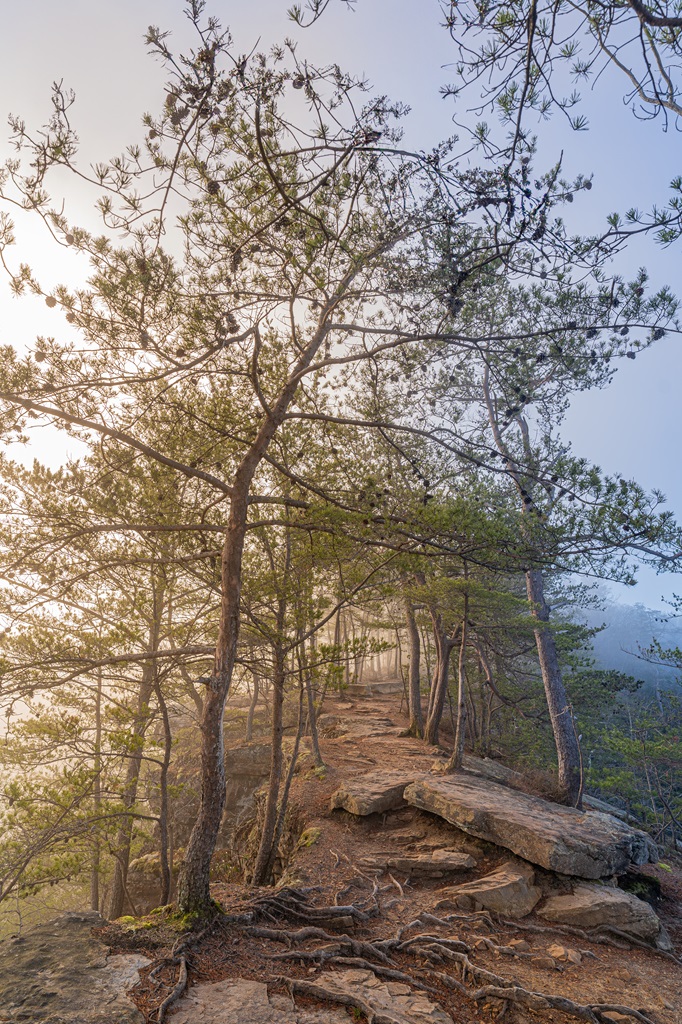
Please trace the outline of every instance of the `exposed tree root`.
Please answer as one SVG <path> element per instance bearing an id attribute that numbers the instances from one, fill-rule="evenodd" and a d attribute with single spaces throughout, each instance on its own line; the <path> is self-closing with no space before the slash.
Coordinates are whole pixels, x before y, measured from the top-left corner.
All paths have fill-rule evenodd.
<path id="1" fill-rule="evenodd" d="M 164 1024 L 167 1011 L 174 1003 L 180 999 L 184 992 L 187 984 L 188 977 L 187 960 L 184 955 L 179 958 L 180 971 L 177 982 L 170 994 L 165 998 L 156 1011 L 156 1021 L 160 1024 Z"/>
<path id="2" fill-rule="evenodd" d="M 360 997 L 328 990 L 319 982 L 281 977 L 276 980 L 287 987 L 291 995 L 300 994 L 310 996 L 327 1001 L 355 1008 L 365 1015 L 369 1024 L 403 1024 L 403 1020 L 388 1012 L 376 1013 L 367 1002 Z"/>
<path id="3" fill-rule="evenodd" d="M 451 922 L 424 913 L 419 919 L 402 928 L 395 937 L 375 940 L 357 940 L 348 935 L 332 936 L 318 928 L 309 927 L 291 931 L 259 928 L 247 930 L 252 934 L 287 943 L 288 952 L 272 956 L 278 960 L 298 960 L 319 965 L 332 964 L 369 970 L 379 977 L 400 981 L 435 995 L 428 981 L 436 981 L 476 1002 L 493 999 L 501 1000 L 503 1013 L 508 1005 L 515 1005 L 537 1012 L 552 1009 L 589 1024 L 607 1024 L 606 1012 L 615 1011 L 643 1024 L 654 1024 L 642 1011 L 616 1004 L 580 1004 L 566 997 L 528 990 L 512 979 L 502 977 L 470 960 L 471 946 L 461 939 L 422 933 L 403 939 L 405 932 L 426 922 L 446 926 Z M 327 991 L 320 982 L 281 979 L 293 991 L 357 1007 L 373 1024 L 395 1024 L 392 1015 L 377 1014 L 360 998 L 340 996 L 335 991 Z M 410 955 L 421 964 L 418 979 L 403 970 L 397 970 L 392 955 Z M 526 958 L 532 955 L 484 938 L 485 947 L 505 955 Z M 452 915 L 475 925 L 482 920 L 487 924 L 494 925 L 492 917 L 485 912 L 477 915 Z M 326 944 L 312 949 L 292 949 L 296 944 L 323 939 Z M 445 964 L 453 965 L 454 973 L 442 969 Z M 528 926 L 530 930 L 553 931 L 536 926 Z M 501 921 L 505 926 L 516 927 L 517 923 Z M 581 937 L 593 940 L 588 932 Z"/>
<path id="4" fill-rule="evenodd" d="M 546 934 L 559 933 L 574 936 L 593 943 L 609 945 L 617 949 L 641 948 L 681 965 L 682 959 L 670 952 L 658 948 L 645 941 L 614 927 L 606 925 L 590 930 L 581 929 L 574 926 L 562 925 L 541 926 L 529 923 L 507 920 L 499 918 L 497 923 L 508 928 L 530 931 L 539 934 Z"/>
<path id="5" fill-rule="evenodd" d="M 174 945 L 170 958 L 163 958 L 150 974 L 154 975 L 162 967 L 170 964 L 179 966 L 178 980 L 170 993 L 150 1016 L 150 1020 L 154 1020 L 158 1024 L 164 1024 L 167 1012 L 182 996 L 186 988 L 188 980 L 188 970 L 189 950 L 192 946 L 197 945 L 209 934 L 213 931 L 220 918 L 215 918 L 199 933 L 189 933 L 182 938 Z"/>

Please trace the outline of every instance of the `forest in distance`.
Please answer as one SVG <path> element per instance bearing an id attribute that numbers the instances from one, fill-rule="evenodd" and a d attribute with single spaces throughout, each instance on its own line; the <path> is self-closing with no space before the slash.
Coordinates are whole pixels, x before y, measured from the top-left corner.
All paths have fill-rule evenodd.
<path id="1" fill-rule="evenodd" d="M 265 888 L 278 882 L 294 781 L 306 748 L 320 777 L 326 772 L 317 721 L 367 681 L 395 682 L 410 737 L 446 752 L 444 774 L 458 774 L 467 755 L 490 758 L 526 775 L 538 792 L 564 806 L 582 808 L 585 795 L 607 802 L 675 859 L 682 848 L 682 597 L 660 612 L 611 600 L 608 584 L 635 585 L 639 567 L 675 574 L 682 567 L 682 529 L 662 494 L 576 453 L 561 428 L 573 397 L 609 388 L 618 367 L 681 333 L 678 297 L 644 268 L 623 274 L 624 261 L 644 237 L 677 258 L 682 227 L 682 178 L 663 196 L 643 194 L 642 208 L 605 216 L 587 232 L 577 231 L 574 212 L 593 185 L 590 172 L 569 177 L 542 139 L 545 120 L 564 117 L 569 132 L 587 129 L 577 91 L 558 99 L 565 82 L 622 72 L 637 112 L 676 124 L 680 18 L 671 4 L 577 4 L 545 3 L 439 4 L 458 79 L 438 100 L 477 113 L 427 150 L 409 150 L 403 132 L 410 110 L 342 67 L 303 56 L 308 35 L 330 15 L 331 0 L 312 0 L 290 13 L 298 37 L 248 49 L 202 1 L 190 0 L 183 49 L 161 28 L 150 27 L 145 41 L 159 74 L 157 107 L 132 124 L 125 152 L 92 164 L 80 160 L 78 101 L 62 81 L 54 84 L 48 118 L 38 127 L 11 116 L 12 154 L 0 169 L 0 262 L 15 303 L 38 298 L 55 322 L 25 350 L 2 333 L 0 375 L 0 935 L 76 900 L 113 920 L 137 911 L 129 886 L 130 865 L 150 856 L 158 866 L 158 903 L 197 921 L 214 915 L 213 877 Z M 244 816 L 225 815 L 231 755 L 267 745 L 268 775 Z M 22 230 L 35 220 L 58 268 L 61 252 L 85 268 L 79 279 L 51 281 L 22 256 Z M 39 437 L 57 435 L 78 452 L 56 467 L 42 458 Z M 623 42 L 630 31 L 645 43 L 644 61 Z M 564 22 L 583 50 L 557 44 Z M 92 212 L 72 220 L 73 190 Z"/>

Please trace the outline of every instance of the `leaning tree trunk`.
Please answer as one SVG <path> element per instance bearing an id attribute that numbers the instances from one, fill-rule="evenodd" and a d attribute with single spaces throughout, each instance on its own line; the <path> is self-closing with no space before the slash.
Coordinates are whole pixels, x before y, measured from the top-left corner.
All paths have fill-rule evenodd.
<path id="1" fill-rule="evenodd" d="M 532 614 L 537 623 L 534 632 L 546 698 L 557 752 L 560 794 L 563 801 L 572 806 L 581 807 L 582 787 L 581 754 L 571 709 L 563 682 L 554 635 L 549 625 L 549 608 L 545 600 L 542 573 L 539 569 L 526 572 L 526 586 Z"/>
<path id="2" fill-rule="evenodd" d="M 424 725 L 421 698 L 420 661 L 421 653 L 420 638 L 413 606 L 409 598 L 404 598 L 404 604 L 406 627 L 409 649 L 408 699 L 410 720 L 409 729 L 409 735 L 420 738 L 424 736 Z"/>
<path id="3" fill-rule="evenodd" d="M 182 912 L 206 916 L 210 914 L 213 906 L 210 895 L 210 866 L 220 827 L 225 799 L 225 776 L 223 718 L 237 652 L 243 552 L 248 510 L 248 492 L 253 471 L 235 484 L 221 562 L 222 589 L 220 623 L 213 672 L 207 685 L 201 724 L 201 791 L 199 811 L 189 839 L 178 888 L 178 906 Z"/>
<path id="4" fill-rule="evenodd" d="M 239 466 L 233 480 L 229 517 L 221 559 L 221 609 L 213 673 L 208 684 L 201 725 L 201 763 L 202 778 L 200 808 L 188 843 L 178 891 L 178 902 L 181 912 L 207 916 L 211 914 L 213 906 L 210 895 L 210 866 L 221 822 L 225 799 L 225 773 L 223 728 L 224 710 L 236 661 L 239 629 L 243 553 L 247 524 L 250 487 L 257 469 L 282 423 L 298 389 L 301 378 L 325 340 L 329 329 L 327 322 L 353 280 L 355 269 L 349 272 L 323 307 L 317 329 L 291 369 L 289 377 L 276 402 L 269 407 L 256 437 Z M 260 339 L 256 330 L 256 343 L 260 346 Z"/>

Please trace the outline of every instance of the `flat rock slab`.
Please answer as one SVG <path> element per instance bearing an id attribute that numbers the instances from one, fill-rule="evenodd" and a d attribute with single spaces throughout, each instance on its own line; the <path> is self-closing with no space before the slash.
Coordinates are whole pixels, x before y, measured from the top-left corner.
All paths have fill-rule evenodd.
<path id="1" fill-rule="evenodd" d="M 441 900 L 436 906 L 436 911 L 451 905 L 466 911 L 486 909 L 510 918 L 522 918 L 531 912 L 539 901 L 542 894 L 540 889 L 534 885 L 534 873 L 530 865 L 520 862 L 508 861 L 496 870 L 481 878 L 440 891 Z"/>
<path id="2" fill-rule="evenodd" d="M 96 912 L 65 913 L 52 921 L 29 930 L 24 935 L 0 942 L 0 1022 L 24 1022 L 30 1024 L 144 1024 L 144 1017 L 125 994 L 139 982 L 139 970 L 151 961 L 137 954 L 110 955 L 107 947 L 90 932 L 107 922 Z"/>
<path id="3" fill-rule="evenodd" d="M 318 725 L 321 734 L 330 738 L 340 738 L 361 739 L 385 737 L 399 737 L 403 730 L 391 719 L 381 715 L 372 716 L 368 715 L 362 717 L 356 716 L 350 718 L 329 713 L 319 716 Z"/>
<path id="4" fill-rule="evenodd" d="M 290 997 L 274 994 L 269 996 L 266 984 L 239 978 L 208 984 L 201 984 L 191 988 L 178 1004 L 177 1012 L 170 1018 L 173 1024 L 349 1024 L 349 1018 L 344 1009 L 332 1006 L 319 1010 L 297 1008 Z"/>
<path id="5" fill-rule="evenodd" d="M 552 871 L 584 878 L 595 879 L 624 872 L 630 863 L 641 864 L 658 859 L 657 849 L 648 836 L 609 815 L 598 812 L 583 812 L 514 790 L 490 780 L 463 774 L 444 777 L 430 776 L 413 781 L 403 792 L 404 799 L 411 805 L 438 815 L 465 832 L 508 849 L 524 859 Z"/>
<path id="6" fill-rule="evenodd" d="M 406 804 L 403 794 L 408 785 L 426 775 L 419 772 L 385 772 L 377 771 L 360 776 L 343 784 L 331 797 L 331 809 L 342 808 L 358 816 L 364 816 L 374 813 L 379 813 L 400 808 Z"/>
<path id="7" fill-rule="evenodd" d="M 550 897 L 538 912 L 538 916 L 548 921 L 584 928 L 612 927 L 669 951 L 671 947 L 670 940 L 658 917 L 650 905 L 632 894 L 611 886 L 584 883 L 575 887 L 572 894 Z"/>
<path id="8" fill-rule="evenodd" d="M 397 851 L 389 852 L 381 852 L 359 859 L 358 864 L 361 868 L 383 872 L 394 870 L 410 877 L 441 878 L 450 873 L 467 871 L 476 867 L 476 860 L 468 854 L 458 851 L 440 849 L 428 854 L 408 854 Z"/>

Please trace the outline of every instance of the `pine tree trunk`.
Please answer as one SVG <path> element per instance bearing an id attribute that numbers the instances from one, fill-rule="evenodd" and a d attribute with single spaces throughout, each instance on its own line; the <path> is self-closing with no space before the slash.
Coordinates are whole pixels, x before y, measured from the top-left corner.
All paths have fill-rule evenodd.
<path id="1" fill-rule="evenodd" d="M 253 692 L 248 712 L 246 727 L 246 742 L 251 742 L 253 737 L 253 721 L 260 693 L 260 678 L 258 673 L 254 670 L 252 673 L 253 679 Z"/>
<path id="2" fill-rule="evenodd" d="M 261 839 L 252 877 L 252 885 L 267 885 L 270 880 L 269 870 L 273 859 L 273 849 L 283 762 L 282 740 L 283 736 L 283 712 L 285 673 L 284 654 L 282 647 L 278 645 L 275 652 L 275 669 L 273 681 L 272 725 L 271 734 L 272 757 L 270 774 Z"/>
<path id="3" fill-rule="evenodd" d="M 468 635 L 468 593 L 465 593 L 458 664 L 458 693 L 456 723 L 455 735 L 453 752 L 447 766 L 447 771 L 456 771 L 462 768 L 466 730 L 467 715 L 466 698 L 466 651 Z"/>
<path id="4" fill-rule="evenodd" d="M 439 731 L 448 688 L 449 664 L 453 641 L 445 635 L 439 625 L 434 631 L 437 658 L 432 685 L 429 704 L 429 711 L 425 728 L 424 739 L 430 745 L 437 745 L 439 740 Z"/>
<path id="5" fill-rule="evenodd" d="M 307 655 L 304 642 L 299 651 L 300 667 L 303 677 L 307 701 L 308 715 L 308 724 L 310 731 L 314 760 L 317 767 L 322 767 L 324 763 L 319 746 L 319 735 L 317 725 L 317 716 L 318 712 L 315 703 L 312 681 Z M 314 654 L 316 647 L 314 634 L 310 639 L 311 650 Z"/>
<path id="6" fill-rule="evenodd" d="M 539 569 L 526 572 L 526 585 L 528 599 L 532 606 L 532 614 L 537 623 L 534 632 L 544 687 L 557 753 L 560 795 L 563 801 L 570 806 L 581 807 L 582 787 L 581 756 L 571 710 L 563 682 L 554 636 L 549 626 L 549 608 L 545 600 L 542 573 Z"/>
<path id="7" fill-rule="evenodd" d="M 115 840 L 115 863 L 110 900 L 109 919 L 114 920 L 123 914 L 126 895 L 127 875 L 133 831 L 133 811 L 136 801 L 144 744 L 144 736 L 149 720 L 149 703 L 153 688 L 153 667 L 149 662 L 143 666 L 138 698 L 138 704 L 131 736 L 131 748 L 122 799 L 125 814 Z"/>
<path id="8" fill-rule="evenodd" d="M 94 774 L 93 787 L 93 801 L 95 818 L 99 815 L 101 808 L 101 773 L 102 767 L 101 750 L 102 728 L 101 712 L 102 700 L 102 671 L 100 667 L 97 673 L 97 688 L 95 708 L 95 732 L 93 770 Z M 100 908 L 100 894 L 99 890 L 100 868 L 100 842 L 98 833 L 96 832 L 91 859 L 90 906 L 92 910 L 99 912 Z"/>
<path id="9" fill-rule="evenodd" d="M 166 906 L 170 901 L 172 885 L 172 876 L 169 858 L 168 803 L 168 772 L 170 763 L 172 747 L 172 735 L 167 706 L 158 679 L 154 683 L 157 698 L 162 715 L 164 734 L 164 749 L 163 760 L 161 765 L 159 785 L 160 789 L 159 834 L 159 845 L 161 876 L 160 906 Z"/>
<path id="10" fill-rule="evenodd" d="M 222 588 L 220 625 L 213 672 L 206 689 L 201 726 L 201 793 L 199 811 L 188 842 L 178 888 L 178 906 L 184 914 L 210 915 L 212 908 L 210 893 L 210 866 L 221 823 L 225 799 L 225 773 L 223 719 L 237 652 L 243 551 L 248 509 L 248 489 L 251 477 L 247 476 L 234 491 L 221 563 Z"/>
<path id="11" fill-rule="evenodd" d="M 405 597 L 404 602 L 406 625 L 409 647 L 408 699 L 410 720 L 409 729 L 410 735 L 421 738 L 424 734 L 424 725 L 421 699 L 420 680 L 420 666 L 421 652 L 420 637 L 413 606 L 409 599 Z"/>
<path id="12" fill-rule="evenodd" d="M 210 865 L 221 823 L 225 799 L 225 774 L 223 724 L 225 703 L 228 695 L 236 659 L 239 628 L 243 554 L 248 515 L 249 491 L 253 478 L 297 391 L 302 374 L 312 361 L 327 335 L 327 319 L 354 277 L 350 272 L 341 288 L 323 309 L 318 328 L 290 372 L 289 378 L 274 405 L 270 406 L 253 443 L 239 466 L 233 482 L 229 517 L 221 560 L 221 610 L 213 673 L 207 690 L 201 726 L 202 738 L 201 752 L 202 778 L 200 808 L 188 843 L 178 891 L 178 902 L 181 912 L 208 916 L 212 911 L 210 892 Z"/>

